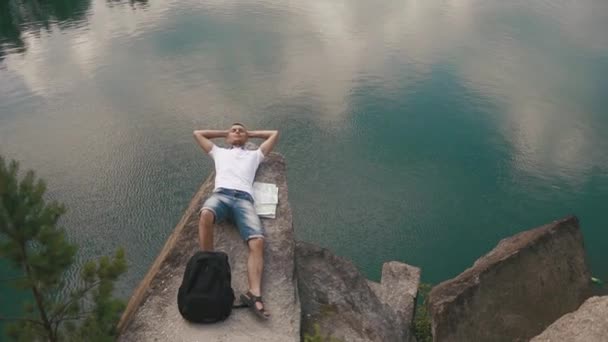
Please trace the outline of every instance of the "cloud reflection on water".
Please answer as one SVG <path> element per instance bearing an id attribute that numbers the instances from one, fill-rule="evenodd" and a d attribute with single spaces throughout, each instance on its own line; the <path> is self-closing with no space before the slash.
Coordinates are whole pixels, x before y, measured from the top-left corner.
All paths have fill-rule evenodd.
<path id="1" fill-rule="evenodd" d="M 15 46 L 27 46 L 27 53 L 5 55 L 2 72 L 23 80 L 29 92 L 48 98 L 78 96 L 83 88 L 100 102 L 111 102 L 106 89 L 97 94 L 94 83 L 100 79 L 146 90 L 132 96 L 142 103 L 149 102 L 161 108 L 176 109 L 195 123 L 201 123 L 200 109 L 204 107 L 208 116 L 220 120 L 227 113 L 245 117 L 248 112 L 262 111 L 283 98 L 305 97 L 320 104 L 319 120 L 348 120 L 349 102 L 358 83 L 371 83 L 390 97 L 415 96 L 415 91 L 402 93 L 428 77 L 433 67 L 448 65 L 472 91 L 501 105 L 505 113 L 494 120 L 513 147 L 514 172 L 543 177 L 548 175 L 578 179 L 595 167 L 608 170 L 608 158 L 599 151 L 608 150 L 608 143 L 597 121 L 597 108 L 586 102 L 570 102 L 567 94 L 599 93 L 593 66 L 584 65 L 581 55 L 608 55 L 607 3 L 601 0 L 573 1 L 493 2 L 474 0 L 453 0 L 437 3 L 414 0 L 379 3 L 315 0 L 295 3 L 269 1 L 253 4 L 241 1 L 192 1 L 181 4 L 152 2 L 142 11 L 127 11 L 102 1 L 81 1 L 75 21 L 82 21 L 86 12 L 86 27 L 61 32 L 26 29 L 16 41 L 14 32 L 9 34 Z M 565 51 L 578 51 L 571 55 L 559 54 L 563 46 Z M 171 34 L 170 38 L 160 43 L 158 37 Z M 125 73 L 138 73 L 137 78 L 130 79 Z M 144 59 L 133 61 L 131 52 Z M 11 87 L 0 80 L 2 90 Z M 220 30 L 207 35 L 205 30 Z"/>

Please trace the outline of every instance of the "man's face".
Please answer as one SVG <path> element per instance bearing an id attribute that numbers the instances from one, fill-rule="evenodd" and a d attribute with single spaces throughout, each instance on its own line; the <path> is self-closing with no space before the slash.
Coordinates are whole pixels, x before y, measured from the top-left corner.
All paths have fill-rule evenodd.
<path id="1" fill-rule="evenodd" d="M 248 139 L 248 135 L 246 130 L 243 126 L 239 125 L 233 125 L 230 129 L 228 134 L 226 138 L 227 143 L 228 143 L 235 146 L 242 146 L 246 143 Z"/>

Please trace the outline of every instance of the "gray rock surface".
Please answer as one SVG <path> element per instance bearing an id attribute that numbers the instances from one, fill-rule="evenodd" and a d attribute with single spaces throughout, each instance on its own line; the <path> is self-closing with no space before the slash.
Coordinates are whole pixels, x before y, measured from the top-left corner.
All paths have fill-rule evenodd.
<path id="1" fill-rule="evenodd" d="M 387 306 L 392 312 L 397 324 L 397 331 L 402 333 L 398 341 L 409 341 L 410 331 L 413 319 L 421 272 L 419 268 L 403 263 L 395 261 L 391 261 L 383 264 L 381 279 L 381 284 L 370 281 L 368 283 L 381 302 Z"/>
<path id="2" fill-rule="evenodd" d="M 590 294 L 590 274 L 587 265 L 582 236 L 576 217 L 569 217 L 541 227 L 523 232 L 503 240 L 489 253 L 477 260 L 473 266 L 454 278 L 440 284 L 433 288 L 429 295 L 428 307 L 431 318 L 434 341 L 526 341 L 542 332 L 547 326 L 564 314 L 576 310 Z"/>
<path id="3" fill-rule="evenodd" d="M 552 324 L 541 334 L 532 339 L 531 342 L 604 342 L 608 341 L 608 295 L 601 297 L 594 297 L 587 299 L 577 311 L 565 315 Z"/>
<path id="4" fill-rule="evenodd" d="M 325 337 L 330 336 L 346 342 L 371 341 L 410 341 L 409 328 L 413 317 L 414 299 L 416 297 L 420 273 L 418 268 L 396 262 L 386 263 L 383 268 L 383 277 L 380 284 L 367 281 L 350 261 L 336 256 L 326 249 L 302 242 L 296 242 L 296 262 L 300 300 L 302 304 L 302 334 L 313 334 L 315 324 L 319 327 L 321 335 Z"/>
<path id="5" fill-rule="evenodd" d="M 273 316 L 267 321 L 261 321 L 248 309 L 233 310 L 232 315 L 224 322 L 208 325 L 190 324 L 180 316 L 177 306 L 177 292 L 180 285 L 187 260 L 198 248 L 198 212 L 204 200 L 211 194 L 213 187 L 213 174 L 202 186 L 146 277 L 135 292 L 118 327 L 121 332 L 120 341 L 231 341 L 273 341 L 280 342 L 300 340 L 300 306 L 297 294 L 294 259 L 295 246 L 293 236 L 292 215 L 288 200 L 285 163 L 283 157 L 275 153 L 271 153 L 260 166 L 255 181 L 275 183 L 279 188 L 279 200 L 276 219 L 262 219 L 267 236 L 265 248 L 265 265 L 263 283 L 263 294 L 268 309 Z M 246 264 L 247 247 L 232 224 L 220 224 L 215 227 L 215 248 L 226 252 L 229 256 L 233 278 L 232 284 L 237 296 L 247 290 Z"/>

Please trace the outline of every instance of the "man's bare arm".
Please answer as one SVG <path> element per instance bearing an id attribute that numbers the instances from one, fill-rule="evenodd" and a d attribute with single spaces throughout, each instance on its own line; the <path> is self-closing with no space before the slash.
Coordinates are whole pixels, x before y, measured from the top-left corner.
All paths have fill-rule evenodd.
<path id="1" fill-rule="evenodd" d="M 271 152 L 278 140 L 279 134 L 278 130 L 266 130 L 262 131 L 249 131 L 247 135 L 251 138 L 261 138 L 266 140 L 260 145 L 260 149 L 263 155 L 266 156 Z"/>
<path id="2" fill-rule="evenodd" d="M 197 142 L 206 153 L 209 153 L 213 147 L 213 142 L 209 139 L 226 137 L 229 131 L 223 130 L 195 130 L 193 133 L 194 137 Z"/>

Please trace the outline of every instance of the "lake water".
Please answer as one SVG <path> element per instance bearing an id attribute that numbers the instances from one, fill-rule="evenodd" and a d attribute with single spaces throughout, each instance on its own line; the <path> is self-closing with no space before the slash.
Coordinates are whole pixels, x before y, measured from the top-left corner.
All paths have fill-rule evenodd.
<path id="1" fill-rule="evenodd" d="M 191 138 L 193 129 L 222 129 L 237 120 L 254 129 L 279 129 L 283 135 L 276 149 L 287 159 L 289 190 L 297 238 L 322 245 L 352 260 L 368 277 L 378 280 L 383 261 L 400 260 L 423 268 L 423 281 L 437 283 L 456 275 L 508 235 L 575 213 L 580 218 L 593 275 L 608 280 L 608 217 L 608 58 L 608 2 L 604 0 L 558 0 L 338 1 L 322 0 L 300 1 L 214 1 L 9 0 L 0 2 L 0 155 L 21 161 L 22 169 L 35 169 L 48 183 L 49 197 L 63 202 L 69 209 L 62 222 L 72 240 L 81 246 L 78 262 L 110 253 L 120 246 L 126 247 L 130 272 L 119 282 L 119 295 L 127 297 L 142 278 L 213 165 Z M 9 291 L 2 288 L 3 302 L 14 303 Z M 70 281 L 76 279 L 78 268 L 69 273 Z"/>

